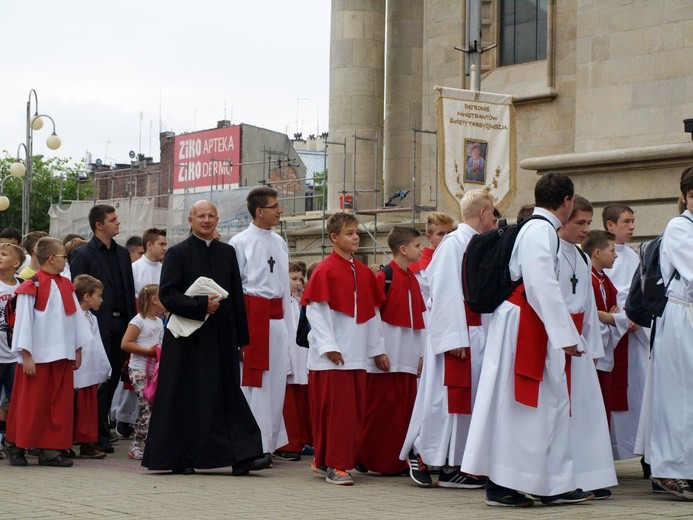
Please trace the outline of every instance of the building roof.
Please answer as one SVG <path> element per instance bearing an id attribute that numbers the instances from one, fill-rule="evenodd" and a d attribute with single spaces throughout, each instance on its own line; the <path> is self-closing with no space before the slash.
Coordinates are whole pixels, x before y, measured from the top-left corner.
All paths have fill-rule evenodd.
<path id="1" fill-rule="evenodd" d="M 313 186 L 312 185 L 312 181 L 314 173 L 325 171 L 325 154 L 323 151 L 301 150 L 296 150 L 296 151 L 306 168 L 306 184 Z"/>

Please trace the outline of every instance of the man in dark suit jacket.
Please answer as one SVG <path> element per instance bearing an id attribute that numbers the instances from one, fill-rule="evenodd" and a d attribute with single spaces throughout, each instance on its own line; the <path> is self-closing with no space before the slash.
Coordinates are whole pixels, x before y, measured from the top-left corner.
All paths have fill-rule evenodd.
<path id="1" fill-rule="evenodd" d="M 113 239 L 119 232 L 120 223 L 113 207 L 108 205 L 96 205 L 89 211 L 89 222 L 94 235 L 89 242 L 74 251 L 70 266 L 73 279 L 80 274 L 88 274 L 100 280 L 104 285 L 103 302 L 99 310 L 94 312 L 97 318 L 102 340 L 111 365 L 112 371 L 110 379 L 98 389 L 98 409 L 99 433 L 97 449 L 109 453 L 114 452 L 110 442 L 110 430 L 108 417 L 112 399 L 119 380 L 126 354 L 121 350 L 121 340 L 130 320 L 136 313 L 133 277 L 129 253 L 127 249 L 117 244 Z"/>

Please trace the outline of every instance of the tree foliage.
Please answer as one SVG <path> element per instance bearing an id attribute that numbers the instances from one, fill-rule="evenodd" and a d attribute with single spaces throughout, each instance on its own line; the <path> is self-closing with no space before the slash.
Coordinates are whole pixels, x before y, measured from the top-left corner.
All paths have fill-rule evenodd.
<path id="1" fill-rule="evenodd" d="M 50 223 L 48 211 L 51 204 L 57 204 L 60 200 L 64 203 L 74 200 L 83 200 L 93 196 L 94 189 L 92 180 L 84 182 L 79 180 L 78 172 L 82 169 L 81 164 L 70 164 L 68 159 L 52 157 L 46 158 L 35 155 L 32 159 L 32 184 L 30 198 L 29 218 L 30 230 L 35 231 L 49 231 Z M 10 206 L 6 211 L 0 212 L 0 228 L 13 227 L 21 230 L 22 216 L 22 190 L 25 178 L 14 178 L 9 175 L 9 166 L 17 160 L 5 152 L 4 157 L 0 158 L 0 182 L 4 181 L 3 188 L 3 194 L 9 198 Z"/>

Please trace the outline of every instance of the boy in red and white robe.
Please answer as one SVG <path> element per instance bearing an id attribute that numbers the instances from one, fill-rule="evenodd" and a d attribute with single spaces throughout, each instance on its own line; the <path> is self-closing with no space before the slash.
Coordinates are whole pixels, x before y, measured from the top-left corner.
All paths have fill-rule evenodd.
<path id="1" fill-rule="evenodd" d="M 353 485 L 353 480 L 347 471 L 356 464 L 358 441 L 365 410 L 366 370 L 369 358 L 374 358 L 376 365 L 383 370 L 387 359 L 381 337 L 381 322 L 378 308 L 385 297 L 371 270 L 352 256 L 359 248 L 358 220 L 352 214 L 336 213 L 327 222 L 329 237 L 333 244 L 333 252 L 316 267 L 303 294 L 301 305 L 306 305 L 307 318 L 312 326 L 308 336 L 310 346 L 308 355 L 309 385 L 315 454 L 312 470 L 325 476 L 328 483 L 340 485 Z"/>
<path id="2" fill-rule="evenodd" d="M 426 232 L 426 237 L 432 247 L 423 247 L 419 260 L 410 264 L 409 268 L 415 275 L 420 286 L 422 295 L 427 306 L 430 310 L 430 292 L 429 279 L 426 270 L 432 260 L 435 250 L 442 241 L 445 236 L 453 231 L 454 220 L 448 215 L 441 212 L 434 212 L 427 215 Z"/>
<path id="3" fill-rule="evenodd" d="M 61 241 L 51 237 L 44 237 L 37 243 L 36 252 L 41 268 L 37 273 L 38 283 L 28 280 L 16 290 L 18 295 L 12 349 L 18 355 L 18 365 L 9 412 L 7 437 L 5 446 L 12 466 L 24 466 L 28 464 L 24 454 L 25 448 L 40 448 L 39 465 L 63 467 L 71 467 L 72 461 L 62 456 L 61 451 L 70 449 L 73 441 L 73 372 L 81 364 L 81 347 L 92 339 L 90 329 L 81 322 L 84 318 L 74 293 L 74 286 L 68 279 L 60 275 L 65 265 L 65 251 Z"/>
<path id="4" fill-rule="evenodd" d="M 409 461 L 411 479 L 419 486 L 428 487 L 434 485 L 427 466 L 441 466 L 437 487 L 465 489 L 484 487 L 486 478 L 465 474 L 459 471 L 465 446 L 484 353 L 485 333 L 482 323 L 482 316 L 469 310 L 464 301 L 461 273 L 463 256 L 474 235 L 491 230 L 495 225 L 493 197 L 487 192 L 481 189 L 467 191 L 460 204 L 464 222 L 454 231 L 443 238 L 427 271 L 431 292 L 431 305 L 423 370 L 409 428 L 399 456 Z"/>
<path id="5" fill-rule="evenodd" d="M 373 360 L 369 359 L 366 394 L 366 414 L 359 444 L 358 459 L 360 464 L 356 469 L 361 472 L 369 470 L 386 475 L 398 474 L 407 470 L 407 462 L 399 460 L 399 449 L 406 435 L 417 392 L 417 378 L 421 371 L 425 338 L 424 319 L 425 305 L 417 279 L 407 266 L 420 257 L 420 232 L 413 228 L 394 226 L 388 237 L 388 243 L 394 258 L 389 267 L 392 271 L 392 277 L 388 288 L 384 269 L 377 273 L 376 278 L 381 288 L 385 290 L 386 298 L 381 307 L 381 316 L 385 349 L 387 354 L 387 362 L 384 369 L 378 368 Z"/>
<path id="6" fill-rule="evenodd" d="M 95 444 L 98 440 L 98 417 L 97 394 L 98 386 L 109 379 L 111 372 L 111 367 L 99 331 L 97 319 L 91 311 L 97 311 L 101 305 L 103 293 L 103 285 L 101 281 L 89 275 L 83 274 L 76 277 L 74 281 L 75 287 L 75 293 L 80 304 L 81 310 L 85 317 L 84 324 L 89 326 L 89 330 L 93 337 L 92 341 L 84 345 L 82 351 L 82 363 L 74 374 L 75 401 L 73 438 L 75 442 L 80 444 L 80 457 L 98 459 L 104 458 L 107 454 L 95 448 Z"/>

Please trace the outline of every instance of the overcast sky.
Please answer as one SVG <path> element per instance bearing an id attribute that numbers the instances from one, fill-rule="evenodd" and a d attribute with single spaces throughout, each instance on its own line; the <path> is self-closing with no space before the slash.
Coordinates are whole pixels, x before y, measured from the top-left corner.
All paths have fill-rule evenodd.
<path id="1" fill-rule="evenodd" d="M 298 129 L 305 135 L 328 129 L 330 0 L 190 0 L 123 0 L 111 2 L 79 0 L 0 0 L 2 80 L 0 84 L 0 149 L 14 155 L 20 142 L 25 140 L 26 105 L 31 88 L 38 92 L 39 112 L 53 116 L 63 146 L 54 153 L 44 143 L 51 131 L 49 122 L 35 134 L 34 153 L 82 160 L 87 150 L 106 164 L 129 162 L 129 150 L 159 159 L 158 130 L 180 133 L 216 127 L 217 120 L 228 119 L 292 134 Z"/>

